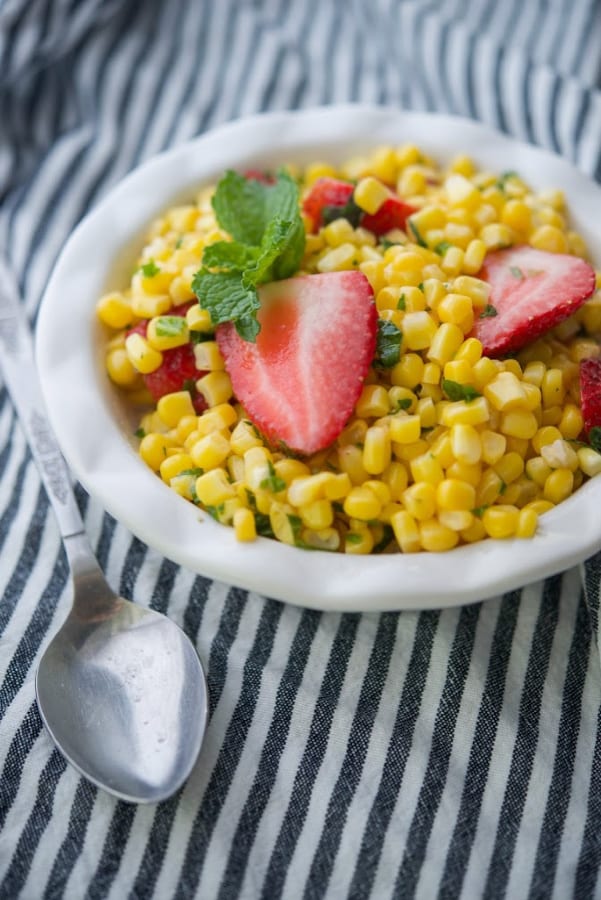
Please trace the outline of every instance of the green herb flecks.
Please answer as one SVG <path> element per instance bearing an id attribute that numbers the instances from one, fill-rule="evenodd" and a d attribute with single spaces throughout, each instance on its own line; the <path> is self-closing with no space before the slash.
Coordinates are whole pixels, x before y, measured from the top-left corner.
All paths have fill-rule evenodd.
<path id="1" fill-rule="evenodd" d="M 260 482 L 260 488 L 266 490 L 276 493 L 283 491 L 287 486 L 285 481 L 280 477 L 276 473 L 272 463 L 269 460 L 268 464 L 269 470 L 269 476 Z"/>
<path id="2" fill-rule="evenodd" d="M 481 518 L 488 507 L 490 505 L 486 504 L 475 508 L 471 510 L 472 514 L 479 518 Z"/>
<path id="3" fill-rule="evenodd" d="M 450 401 L 464 401 L 468 403 L 482 395 L 470 385 L 464 385 L 449 379 L 442 379 L 442 387 L 443 391 Z"/>
<path id="4" fill-rule="evenodd" d="M 139 439 L 141 439 L 145 437 L 146 433 L 145 429 L 143 427 L 139 427 L 139 428 L 135 430 L 134 435 Z"/>
<path id="5" fill-rule="evenodd" d="M 480 314 L 478 318 L 483 318 L 496 317 L 498 314 L 498 312 L 494 305 L 488 303 L 484 308 Z"/>
<path id="6" fill-rule="evenodd" d="M 161 270 L 156 264 L 154 260 L 152 259 L 140 267 L 140 270 L 145 277 L 152 278 L 158 274 Z"/>
<path id="7" fill-rule="evenodd" d="M 450 249 L 454 246 L 450 242 L 446 241 L 441 241 L 434 248 L 436 253 L 442 256 L 448 251 Z"/>
<path id="8" fill-rule="evenodd" d="M 411 218 L 407 218 L 407 223 L 410 231 L 415 241 L 418 245 L 422 247 L 427 248 L 428 246 L 426 242 L 423 238 L 416 224 L 412 220 Z"/>
<path id="9" fill-rule="evenodd" d="M 178 337 L 184 334 L 187 326 L 186 319 L 182 316 L 159 316 L 155 321 L 155 329 L 157 337 Z"/>
<path id="10" fill-rule="evenodd" d="M 406 299 L 404 294 L 401 294 L 397 303 L 397 309 L 403 311 L 407 310 L 406 309 Z"/>
<path id="11" fill-rule="evenodd" d="M 214 325 L 232 320 L 241 338 L 254 342 L 260 329 L 256 316 L 260 305 L 257 289 L 261 284 L 290 277 L 298 270 L 304 252 L 305 232 L 298 205 L 298 186 L 288 174 L 281 170 L 273 184 L 247 178 L 232 171 L 228 171 L 218 184 L 212 202 L 220 227 L 232 236 L 232 241 L 221 241 L 207 247 L 203 253 L 202 268 L 195 275 L 192 286 L 204 309 L 209 311 Z"/>
<path id="12" fill-rule="evenodd" d="M 601 453 L 601 426 L 593 426 L 590 430 L 588 434 L 590 444 L 591 448 L 597 452 L 597 453 Z"/>
<path id="13" fill-rule="evenodd" d="M 516 266 L 510 266 L 509 269 L 513 277 L 519 280 L 523 280 L 525 276 L 523 272 L 520 267 Z"/>
<path id="14" fill-rule="evenodd" d="M 327 225 L 336 220 L 342 218 L 346 219 L 355 229 L 359 225 L 363 211 L 355 202 L 352 195 L 345 205 L 325 205 L 322 209 L 321 213 L 323 225 Z"/>
<path id="15" fill-rule="evenodd" d="M 390 368 L 399 363 L 402 339 L 402 333 L 393 322 L 382 319 L 378 319 L 377 326 L 376 351 L 374 360 L 375 364 L 384 368 Z"/>

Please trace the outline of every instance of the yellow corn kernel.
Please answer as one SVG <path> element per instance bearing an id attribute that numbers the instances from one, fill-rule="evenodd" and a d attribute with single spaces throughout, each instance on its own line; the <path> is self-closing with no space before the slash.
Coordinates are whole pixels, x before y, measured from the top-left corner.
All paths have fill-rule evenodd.
<path id="1" fill-rule="evenodd" d="M 304 544 L 312 548 L 327 551 L 335 551 L 339 549 L 340 545 L 340 536 L 338 532 L 335 528 L 331 527 L 316 531 L 306 528 L 304 528 L 301 534 L 302 540 Z"/>
<path id="2" fill-rule="evenodd" d="M 500 539 L 504 539 L 515 535 L 517 529 L 520 512 L 517 508 L 511 505 L 498 505 L 494 506 L 490 506 L 482 513 L 482 522 L 489 537 Z"/>
<path id="3" fill-rule="evenodd" d="M 119 329 L 124 328 L 132 322 L 132 310 L 130 301 L 122 294 L 118 292 L 112 292 L 101 297 L 96 306 L 96 311 L 98 316 L 102 323 L 113 329 Z"/>
<path id="4" fill-rule="evenodd" d="M 343 472 L 347 474 L 353 485 L 361 485 L 369 476 L 363 465 L 363 456 L 361 448 L 349 444 L 341 447 L 337 450 L 338 464 L 338 468 Z"/>
<path id="5" fill-rule="evenodd" d="M 451 448 L 453 455 L 457 461 L 468 464 L 475 464 L 482 458 L 482 441 L 480 435 L 472 425 L 456 424 L 450 429 L 450 436 Z"/>
<path id="6" fill-rule="evenodd" d="M 464 252 L 463 269 L 465 273 L 472 275 L 478 272 L 482 267 L 487 249 L 486 244 L 479 237 L 470 242 Z"/>
<path id="7" fill-rule="evenodd" d="M 320 178 L 329 177 L 337 178 L 337 173 L 335 168 L 329 164 L 324 162 L 317 162 L 308 165 L 305 171 L 305 183 L 308 187 Z"/>
<path id="8" fill-rule="evenodd" d="M 541 392 L 539 387 L 528 382 L 522 381 L 521 385 L 525 395 L 526 409 L 527 409 L 533 412 L 540 411 L 541 407 Z"/>
<path id="9" fill-rule="evenodd" d="M 545 426 L 548 425 L 557 426 L 561 420 L 562 412 L 562 407 L 558 406 L 553 406 L 542 410 L 542 415 L 540 415 L 540 424 Z"/>
<path id="10" fill-rule="evenodd" d="M 354 486 L 344 500 L 343 507 L 346 514 L 350 517 L 366 521 L 377 518 L 382 508 L 382 504 L 374 492 L 369 488 L 362 486 Z"/>
<path id="11" fill-rule="evenodd" d="M 466 208 L 470 208 L 476 206 L 480 203 L 480 193 L 472 181 L 458 173 L 450 174 L 445 180 L 444 185 L 444 190 L 448 202 L 450 206 L 456 206 Z"/>
<path id="12" fill-rule="evenodd" d="M 382 288 L 377 294 L 375 301 L 378 312 L 386 310 L 397 310 L 406 304 L 404 292 L 405 290 L 401 285 L 391 285 Z M 398 307 L 402 297 L 401 307 Z"/>
<path id="13" fill-rule="evenodd" d="M 253 491 L 258 491 L 261 487 L 262 483 L 271 476 L 273 463 L 271 454 L 269 450 L 262 446 L 251 446 L 244 453 L 245 478 L 246 485 Z"/>
<path id="14" fill-rule="evenodd" d="M 185 416 L 194 416 L 194 409 L 189 391 L 180 391 L 165 395 L 158 400 L 157 407 L 157 412 L 164 423 L 171 428 L 176 427 L 181 418 Z"/>
<path id="15" fill-rule="evenodd" d="M 543 405 L 547 408 L 555 406 L 562 406 L 565 396 L 565 388 L 563 380 L 563 374 L 560 368 L 548 368 L 544 375 L 541 387 Z"/>
<path id="16" fill-rule="evenodd" d="M 307 505 L 324 498 L 326 486 L 331 479 L 333 473 L 321 472 L 313 475 L 301 476 L 294 479 L 290 484 L 288 488 L 288 499 L 291 504 L 298 507 Z"/>
<path id="17" fill-rule="evenodd" d="M 412 485 L 405 490 L 401 498 L 404 506 L 412 517 L 421 521 L 429 519 L 435 514 L 436 506 L 436 488 L 434 484 L 427 482 L 421 482 Z"/>
<path id="18" fill-rule="evenodd" d="M 177 452 L 172 455 L 166 456 L 161 463 L 159 469 L 161 477 L 165 483 L 169 484 L 172 478 L 176 477 L 186 470 L 193 469 L 194 465 L 193 461 L 188 453 Z"/>
<path id="19" fill-rule="evenodd" d="M 482 357 L 483 348 L 481 342 L 475 338 L 468 338 L 462 342 L 462 343 L 455 355 L 455 361 L 465 361 L 472 367 L 479 362 Z"/>
<path id="20" fill-rule="evenodd" d="M 422 382 L 424 371 L 424 363 L 420 355 L 416 353 L 404 353 L 401 357 L 400 361 L 391 368 L 390 373 L 390 377 L 392 385 L 406 387 L 412 389 Z"/>
<path id="21" fill-rule="evenodd" d="M 473 385 L 480 391 L 495 378 L 499 373 L 499 362 L 486 357 L 483 357 L 472 365 L 474 377 Z"/>
<path id="22" fill-rule="evenodd" d="M 529 206 L 522 200 L 514 199 L 510 199 L 505 204 L 501 212 L 501 222 L 513 230 L 522 233 L 527 233 L 531 226 L 531 211 Z"/>
<path id="23" fill-rule="evenodd" d="M 590 447 L 580 447 L 577 452 L 580 468 L 587 476 L 592 477 L 600 473 L 601 471 L 601 455 L 592 448 Z"/>
<path id="24" fill-rule="evenodd" d="M 161 365 L 163 357 L 160 351 L 154 349 L 141 334 L 134 332 L 127 337 L 125 343 L 126 350 L 130 361 L 134 368 L 142 374 L 148 374 L 156 370 Z"/>
<path id="25" fill-rule="evenodd" d="M 562 439 L 562 433 L 556 426 L 542 426 L 532 438 L 532 446 L 539 455 L 543 446 L 551 444 Z"/>
<path id="26" fill-rule="evenodd" d="M 546 365 L 542 362 L 537 360 L 533 360 L 528 362 L 523 371 L 523 381 L 527 382 L 540 388 L 541 387 L 546 370 Z"/>
<path id="27" fill-rule="evenodd" d="M 337 442 L 341 447 L 349 444 L 363 444 L 368 425 L 363 419 L 355 419 L 350 422 L 343 430 L 337 438 Z"/>
<path id="28" fill-rule="evenodd" d="M 434 431 L 427 438 L 431 440 L 430 451 L 433 457 L 437 459 L 440 464 L 444 469 L 451 465 L 455 460 L 452 449 L 450 434 L 449 430 L 439 427 L 438 432 Z"/>
<path id="29" fill-rule="evenodd" d="M 544 224 L 537 228 L 531 234 L 529 238 L 529 242 L 531 246 L 537 249 L 557 253 L 566 253 L 568 250 L 568 241 L 566 236 L 556 225 Z"/>
<path id="30" fill-rule="evenodd" d="M 480 227 L 496 222 L 498 218 L 498 211 L 496 206 L 490 202 L 483 202 L 479 208 L 472 213 L 472 219 L 474 224 Z M 488 195 L 488 199 L 490 199 L 490 195 Z M 486 252 L 486 244 L 485 247 Z"/>
<path id="31" fill-rule="evenodd" d="M 474 486 L 466 482 L 451 478 L 446 478 L 439 483 L 436 488 L 436 498 L 437 504 L 440 509 L 451 510 L 470 510 L 474 508 L 476 504 L 476 492 Z"/>
<path id="32" fill-rule="evenodd" d="M 201 308 L 199 304 L 196 304 L 188 309 L 186 313 L 186 320 L 189 330 L 201 332 L 210 332 L 213 327 L 210 313 L 206 310 Z"/>
<path id="33" fill-rule="evenodd" d="M 178 306 L 188 302 L 194 299 L 195 295 L 192 289 L 190 280 L 182 275 L 177 275 L 171 282 L 169 289 L 169 295 L 172 301 L 173 305 Z"/>
<path id="34" fill-rule="evenodd" d="M 549 466 L 553 469 L 562 468 L 566 468 L 573 472 L 577 471 L 579 464 L 578 456 L 576 452 L 567 441 L 561 440 L 542 446 L 540 452 L 542 457 Z"/>
<path id="35" fill-rule="evenodd" d="M 132 313 L 136 316 L 140 318 L 150 319 L 154 317 L 163 315 L 171 309 L 172 303 L 170 296 L 167 294 L 152 295 L 142 294 L 133 294 L 131 302 Z"/>
<path id="36" fill-rule="evenodd" d="M 182 445 L 184 442 L 192 432 L 196 430 L 198 420 L 196 414 L 192 413 L 193 414 L 181 416 L 175 426 L 175 437 Z"/>
<path id="37" fill-rule="evenodd" d="M 139 453 L 144 462 L 154 471 L 158 472 L 163 461 L 167 458 L 169 450 L 177 446 L 176 441 L 166 435 L 157 433 L 148 433 L 142 439 L 139 448 Z"/>
<path id="38" fill-rule="evenodd" d="M 344 218 L 337 218 L 322 229 L 322 236 L 329 248 L 339 247 L 345 244 L 353 243 L 354 229 L 348 220 Z"/>
<path id="39" fill-rule="evenodd" d="M 242 456 L 252 447 L 258 447 L 262 446 L 262 441 L 255 428 L 249 420 L 241 419 L 232 432 L 230 442 L 232 452 Z"/>
<path id="40" fill-rule="evenodd" d="M 397 501 L 401 499 L 402 495 L 406 489 L 408 484 L 408 474 L 406 466 L 401 461 L 393 461 L 382 474 L 382 480 L 387 485 L 390 492 L 391 501 Z"/>
<path id="41" fill-rule="evenodd" d="M 497 472 L 492 468 L 485 471 L 477 485 L 476 502 L 475 507 L 487 506 L 493 504 L 500 494 L 503 487 L 503 481 Z"/>
<path id="42" fill-rule="evenodd" d="M 540 487 L 544 487 L 545 482 L 552 470 L 551 468 L 542 456 L 535 456 L 527 460 L 525 466 L 525 470 L 528 477 L 536 484 Z"/>
<path id="43" fill-rule="evenodd" d="M 480 396 L 469 402 L 461 401 L 452 402 L 445 404 L 441 414 L 441 424 L 450 427 L 457 424 L 474 425 L 483 424 L 489 420 L 490 416 L 490 410 L 487 401 L 485 397 Z"/>
<path id="44" fill-rule="evenodd" d="M 375 384 L 371 384 L 364 386 L 361 394 L 355 408 L 356 414 L 362 418 L 377 417 L 381 417 L 387 415 L 390 411 L 390 404 L 388 392 L 384 386 Z"/>
<path id="45" fill-rule="evenodd" d="M 218 467 L 226 458 L 230 451 L 230 443 L 221 432 L 212 432 L 197 440 L 190 448 L 190 453 L 195 465 L 206 470 L 212 469 Z"/>
<path id="46" fill-rule="evenodd" d="M 405 510 L 399 510 L 390 517 L 390 523 L 393 529 L 395 538 L 402 552 L 406 553 L 417 552 L 421 549 L 421 545 L 418 526 L 416 520 Z"/>
<path id="47" fill-rule="evenodd" d="M 391 502 L 391 493 L 389 487 L 383 480 L 374 479 L 370 479 L 363 483 L 363 487 L 369 488 L 377 497 L 383 507 Z"/>
<path id="48" fill-rule="evenodd" d="M 512 242 L 512 235 L 511 231 L 506 225 L 499 223 L 490 223 L 481 228 L 479 236 L 486 246 L 487 250 L 497 249 L 510 246 Z"/>
<path id="49" fill-rule="evenodd" d="M 464 359 L 455 359 L 446 363 L 444 367 L 444 379 L 454 381 L 460 384 L 469 385 L 473 384 L 473 371 L 472 367 L 468 361 Z"/>
<path id="50" fill-rule="evenodd" d="M 230 454 L 226 461 L 227 469 L 232 482 L 237 482 L 237 490 L 241 485 L 243 486 L 245 470 L 244 469 L 244 462 L 242 458 L 236 455 Z"/>
<path id="51" fill-rule="evenodd" d="M 423 292 L 427 307 L 431 309 L 435 309 L 439 303 L 446 294 L 446 288 L 443 282 L 438 278 L 432 277 L 423 280 Z"/>
<path id="52" fill-rule="evenodd" d="M 515 532 L 515 537 L 524 539 L 533 537 L 536 532 L 538 525 L 538 514 L 533 508 L 524 508 L 519 511 L 518 520 Z"/>
<path id="53" fill-rule="evenodd" d="M 525 465 L 524 460 L 518 453 L 513 452 L 509 452 L 502 457 L 494 466 L 495 471 L 506 484 L 513 482 L 523 474 Z"/>
<path id="54" fill-rule="evenodd" d="M 550 473 L 545 482 L 543 490 L 544 499 L 555 504 L 559 503 L 567 498 L 573 492 L 574 484 L 574 477 L 573 472 L 566 468 L 557 468 Z"/>
<path id="55" fill-rule="evenodd" d="M 164 435 L 169 429 L 160 417 L 156 410 L 145 414 L 142 418 L 140 424 L 142 435 L 156 432 Z M 170 439 L 174 437 L 174 435 L 169 435 Z"/>
<path id="56" fill-rule="evenodd" d="M 351 523 L 351 527 L 345 536 L 344 552 L 349 554 L 364 555 L 368 554 L 372 551 L 374 544 L 373 537 L 369 528 L 361 521 L 355 521 Z"/>
<path id="57" fill-rule="evenodd" d="M 393 323 L 400 330 L 403 322 L 403 313 L 399 310 L 389 310 L 382 310 L 380 313 L 380 319 L 389 322 Z"/>
<path id="58" fill-rule="evenodd" d="M 443 323 L 436 329 L 434 334 L 431 339 L 427 355 L 428 359 L 441 366 L 453 359 L 456 353 L 464 342 L 464 333 L 458 325 L 451 323 Z"/>
<path id="59" fill-rule="evenodd" d="M 468 510 L 453 510 L 439 509 L 437 517 L 441 525 L 454 531 L 458 532 L 462 532 L 470 527 L 474 519 L 473 513 Z"/>
<path id="60" fill-rule="evenodd" d="M 233 525 L 236 539 L 241 542 L 251 542 L 255 540 L 257 536 L 255 518 L 250 509 L 240 507 L 234 512 L 233 521 Z"/>
<path id="61" fill-rule="evenodd" d="M 304 505 L 299 508 L 299 514 L 305 526 L 313 530 L 318 531 L 331 526 L 334 517 L 331 502 L 324 499 L 320 499 Z"/>
<path id="62" fill-rule="evenodd" d="M 420 165 L 407 165 L 403 170 L 400 175 L 397 182 L 397 192 L 404 197 L 412 197 L 424 194 L 427 187 L 426 175 Z"/>
<path id="63" fill-rule="evenodd" d="M 555 504 L 547 500 L 542 499 L 538 499 L 530 502 L 523 507 L 524 510 L 533 510 L 540 516 L 554 508 Z"/>
<path id="64" fill-rule="evenodd" d="M 440 384 L 441 376 L 441 367 L 436 363 L 427 363 L 424 367 L 422 378 L 422 384 L 435 385 Z"/>
<path id="65" fill-rule="evenodd" d="M 525 391 L 519 379 L 511 372 L 505 371 L 499 373 L 490 381 L 485 386 L 483 391 L 484 395 L 494 409 L 504 412 L 516 409 L 526 409 L 527 405 L 527 400 Z"/>
<path id="66" fill-rule="evenodd" d="M 463 541 L 467 543 L 474 543 L 484 539 L 487 535 L 484 527 L 480 518 L 472 515 L 472 520 L 469 526 L 461 531 L 460 535 Z"/>
<path id="67" fill-rule="evenodd" d="M 237 420 L 237 413 L 233 406 L 228 403 L 223 403 L 215 406 L 203 412 L 197 421 L 197 428 L 201 436 L 209 433 L 212 431 L 223 431 L 229 429 Z"/>
<path id="68" fill-rule="evenodd" d="M 125 347 L 116 347 L 108 352 L 106 357 L 105 364 L 107 372 L 111 380 L 116 384 L 122 387 L 129 387 L 135 385 L 138 379 L 138 372 L 132 363 Z"/>
<path id="69" fill-rule="evenodd" d="M 417 415 L 419 415 L 422 428 L 433 428 L 437 423 L 437 414 L 436 407 L 431 397 L 423 397 L 417 402 L 415 411 Z"/>
<path id="70" fill-rule="evenodd" d="M 328 251 L 321 257 L 317 263 L 317 270 L 321 273 L 325 273 L 344 270 L 352 267 L 355 260 L 357 251 L 355 245 L 350 243 L 344 243 Z"/>
<path id="71" fill-rule="evenodd" d="M 482 458 L 484 462 L 490 466 L 494 466 L 502 457 L 506 451 L 507 441 L 505 436 L 496 432 L 487 429 L 480 432 L 480 437 L 482 449 Z"/>
<path id="72" fill-rule="evenodd" d="M 232 398 L 233 392 L 230 377 L 226 371 L 212 371 L 202 377 L 196 381 L 196 388 L 204 397 L 209 407 L 216 406 L 225 403 Z"/>
<path id="73" fill-rule="evenodd" d="M 403 338 L 404 346 L 410 350 L 420 350 L 428 348 L 437 331 L 437 327 L 436 323 L 430 314 L 424 310 L 416 312 L 406 313 L 403 319 Z"/>
<path id="74" fill-rule="evenodd" d="M 372 176 L 369 176 L 360 180 L 354 189 L 353 198 L 355 202 L 359 207 L 370 215 L 377 212 L 389 195 L 389 191 L 383 183 Z"/>
<path id="75" fill-rule="evenodd" d="M 429 444 L 425 439 L 421 439 L 413 443 L 407 444 L 393 444 L 393 454 L 396 460 L 405 463 L 411 462 L 412 460 L 429 452 Z"/>
<path id="76" fill-rule="evenodd" d="M 294 546 L 296 544 L 298 529 L 300 522 L 297 515 L 290 505 L 274 501 L 271 505 L 269 512 L 270 522 L 275 538 L 283 543 Z"/>
<path id="77" fill-rule="evenodd" d="M 482 468 L 481 463 L 469 464 L 456 461 L 447 467 L 446 473 L 446 477 L 466 481 L 476 487 L 478 486 L 482 477 Z"/>
<path id="78" fill-rule="evenodd" d="M 391 441 L 388 429 L 378 426 L 374 426 L 367 429 L 363 450 L 363 465 L 366 471 L 371 474 L 381 474 L 391 461 Z"/>
<path id="79" fill-rule="evenodd" d="M 414 482 L 428 482 L 433 485 L 436 485 L 444 479 L 444 471 L 439 461 L 430 453 L 425 453 L 415 458 L 410 461 L 410 468 Z"/>
<path id="80" fill-rule="evenodd" d="M 340 473 L 327 473 L 331 476 L 324 482 L 324 492 L 325 498 L 334 501 L 338 501 L 347 496 L 351 489 L 352 485 L 349 476 L 345 471 Z"/>
<path id="81" fill-rule="evenodd" d="M 305 477 L 311 474 L 308 466 L 300 460 L 285 457 L 273 463 L 276 476 L 282 480 L 289 486 L 295 479 Z M 335 477 L 332 472 L 331 477 Z"/>
<path id="82" fill-rule="evenodd" d="M 197 496 L 200 502 L 206 506 L 216 506 L 237 495 L 235 489 L 229 480 L 226 471 L 222 468 L 215 468 L 210 471 L 204 473 L 197 478 L 195 484 L 195 488 Z"/>
<path id="83" fill-rule="evenodd" d="M 473 229 L 469 225 L 457 223 L 453 221 L 449 221 L 444 228 L 443 238 L 447 241 L 464 251 L 474 237 Z"/>
<path id="84" fill-rule="evenodd" d="M 420 543 L 423 549 L 432 552 L 442 552 L 450 550 L 458 544 L 459 537 L 456 531 L 444 525 L 436 518 L 432 518 L 419 522 Z"/>
<path id="85" fill-rule="evenodd" d="M 196 368 L 200 371 L 221 371 L 225 369 L 225 363 L 216 341 L 203 341 L 194 345 L 194 353 Z"/>
<path id="86" fill-rule="evenodd" d="M 398 414 L 390 419 L 389 428 L 391 440 L 396 443 L 406 444 L 413 443 L 419 439 L 421 434 L 421 420 L 419 415 L 408 415 Z"/>
<path id="87" fill-rule="evenodd" d="M 430 397 L 434 403 L 439 404 L 444 398 L 442 387 L 438 385 L 434 385 L 422 384 L 420 391 L 420 397 L 425 398 Z"/>
<path id="88" fill-rule="evenodd" d="M 500 429 L 505 435 L 528 439 L 532 438 L 536 433 L 538 429 L 538 422 L 535 416 L 531 411 L 519 409 L 515 409 L 504 413 L 501 418 Z"/>
<path id="89" fill-rule="evenodd" d="M 375 295 L 383 288 L 388 286 L 384 274 L 384 265 L 382 261 L 368 260 L 359 264 L 359 269 L 367 278 L 373 290 Z"/>
<path id="90" fill-rule="evenodd" d="M 447 275 L 454 276 L 458 274 L 462 271 L 464 263 L 464 250 L 456 246 L 450 246 L 445 252 L 440 264 L 441 268 Z"/>

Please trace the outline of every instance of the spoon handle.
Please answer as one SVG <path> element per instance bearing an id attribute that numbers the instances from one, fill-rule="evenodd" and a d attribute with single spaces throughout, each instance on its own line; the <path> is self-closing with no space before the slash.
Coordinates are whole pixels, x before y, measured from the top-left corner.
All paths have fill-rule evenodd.
<path id="1" fill-rule="evenodd" d="M 8 390 L 24 430 L 26 437 L 57 518 L 61 535 L 65 538 L 83 532 L 84 526 L 76 503 L 68 470 L 47 417 L 40 383 L 35 362 L 31 331 L 23 310 L 15 277 L 5 260 L 0 255 L 0 367 Z"/>

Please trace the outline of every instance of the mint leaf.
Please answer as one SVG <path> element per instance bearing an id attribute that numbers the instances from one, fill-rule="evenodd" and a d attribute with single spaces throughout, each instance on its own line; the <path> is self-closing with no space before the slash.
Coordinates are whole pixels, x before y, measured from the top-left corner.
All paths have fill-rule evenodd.
<path id="1" fill-rule="evenodd" d="M 406 302 L 405 295 L 401 294 L 398 301 L 397 305 L 397 309 L 403 311 L 407 310 L 406 309 Z"/>
<path id="2" fill-rule="evenodd" d="M 443 240 L 437 244 L 434 248 L 436 253 L 442 256 L 445 254 L 448 249 L 452 248 L 453 245 L 449 242 Z"/>
<path id="3" fill-rule="evenodd" d="M 150 261 L 142 265 L 140 268 L 141 271 L 144 276 L 152 278 L 161 271 L 159 267 L 155 264 L 155 262 L 152 258 Z"/>
<path id="4" fill-rule="evenodd" d="M 155 321 L 155 327 L 156 335 L 160 337 L 175 337 L 183 334 L 186 327 L 186 319 L 182 316 L 160 316 Z"/>
<path id="5" fill-rule="evenodd" d="M 347 532 L 345 539 L 347 543 L 352 544 L 360 544 L 363 539 L 361 535 L 356 533 L 351 532 Z"/>
<path id="6" fill-rule="evenodd" d="M 393 322 L 382 319 L 378 319 L 377 325 L 376 350 L 374 362 L 378 365 L 385 368 L 391 368 L 399 362 L 402 339 L 402 333 Z"/>
<path id="7" fill-rule="evenodd" d="M 146 433 L 145 429 L 143 427 L 139 427 L 139 428 L 135 430 L 134 434 L 137 438 L 141 439 L 145 437 Z"/>
<path id="8" fill-rule="evenodd" d="M 243 284 L 248 287 L 287 277 L 297 270 L 304 247 L 304 228 L 302 238 L 303 244 L 298 259 L 295 248 L 298 244 L 296 232 L 296 223 L 283 220 L 280 216 L 276 216 L 267 226 L 260 245 L 257 249 L 254 261 L 247 266 L 243 275 Z M 289 271 L 289 251 L 292 251 L 293 263 L 293 269 Z"/>
<path id="9" fill-rule="evenodd" d="M 327 225 L 336 220 L 342 218 L 346 219 L 355 229 L 359 224 L 364 211 L 355 203 L 352 194 L 346 204 L 342 205 L 325 205 L 321 212 L 323 225 Z"/>
<path id="10" fill-rule="evenodd" d="M 480 313 L 479 318 L 497 317 L 498 313 L 497 309 L 491 304 L 487 304 L 484 308 L 482 312 Z"/>
<path id="11" fill-rule="evenodd" d="M 417 226 L 410 218 L 407 221 L 410 231 L 416 243 L 420 246 L 425 248 L 428 246 L 421 234 Z"/>
<path id="12" fill-rule="evenodd" d="M 221 180 L 217 186 L 212 202 L 219 225 L 237 241 L 252 246 L 259 246 L 264 233 L 271 220 L 277 215 L 291 222 L 298 216 L 298 187 L 294 181 L 287 173 L 280 171 L 275 182 L 270 184 L 253 179 L 248 179 L 230 169 Z"/>
<path id="13" fill-rule="evenodd" d="M 588 435 L 590 443 L 591 448 L 595 450 L 597 453 L 601 453 L 601 426 L 593 426 L 590 430 Z"/>
<path id="14" fill-rule="evenodd" d="M 212 321 L 215 325 L 234 320 L 239 335 L 248 340 L 255 340 L 260 328 L 255 315 L 260 305 L 256 289 L 244 287 L 240 273 L 225 272 L 213 273 L 202 268 L 193 278 L 192 289 L 199 298 L 202 307 L 210 312 Z"/>
<path id="15" fill-rule="evenodd" d="M 235 241 L 219 241 L 206 247 L 203 252 L 202 261 L 203 267 L 210 269 L 214 268 L 234 272 L 242 272 L 250 265 L 256 262 L 258 254 L 258 249 Z"/>
<path id="16" fill-rule="evenodd" d="M 479 507 L 477 507 L 471 510 L 472 514 L 479 518 L 481 518 L 488 507 L 490 505 L 486 504 Z"/>
<path id="17" fill-rule="evenodd" d="M 482 395 L 470 385 L 464 385 L 449 379 L 442 379 L 442 388 L 447 397 L 452 401 L 464 401 L 468 403 Z"/>

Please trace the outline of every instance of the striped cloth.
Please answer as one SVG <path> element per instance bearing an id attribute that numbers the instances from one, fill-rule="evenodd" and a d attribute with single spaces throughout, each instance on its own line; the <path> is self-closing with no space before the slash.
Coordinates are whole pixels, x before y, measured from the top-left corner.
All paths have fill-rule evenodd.
<path id="1" fill-rule="evenodd" d="M 470 607 L 423 613 L 341 615 L 302 610 L 192 575 L 144 546 L 79 489 L 78 497 L 91 541 L 111 583 L 126 596 L 167 613 L 188 632 L 207 666 L 211 720 L 198 766 L 180 795 L 155 807 L 128 806 L 97 790 L 68 767 L 43 730 L 34 699 L 34 673 L 42 649 L 69 607 L 68 572 L 57 529 L 6 392 L 0 391 L 0 772 L 0 899 L 294 898 L 589 898 L 601 895 L 601 749 L 598 626 L 601 559 L 534 586 Z M 103 0 L 0 0 L 0 247 L 14 266 L 32 322 L 51 267 L 73 226 L 123 174 L 155 152 L 243 114 L 356 100 L 463 114 L 560 153 L 601 180 L 601 5 L 595 0 L 211 0 Z"/>

